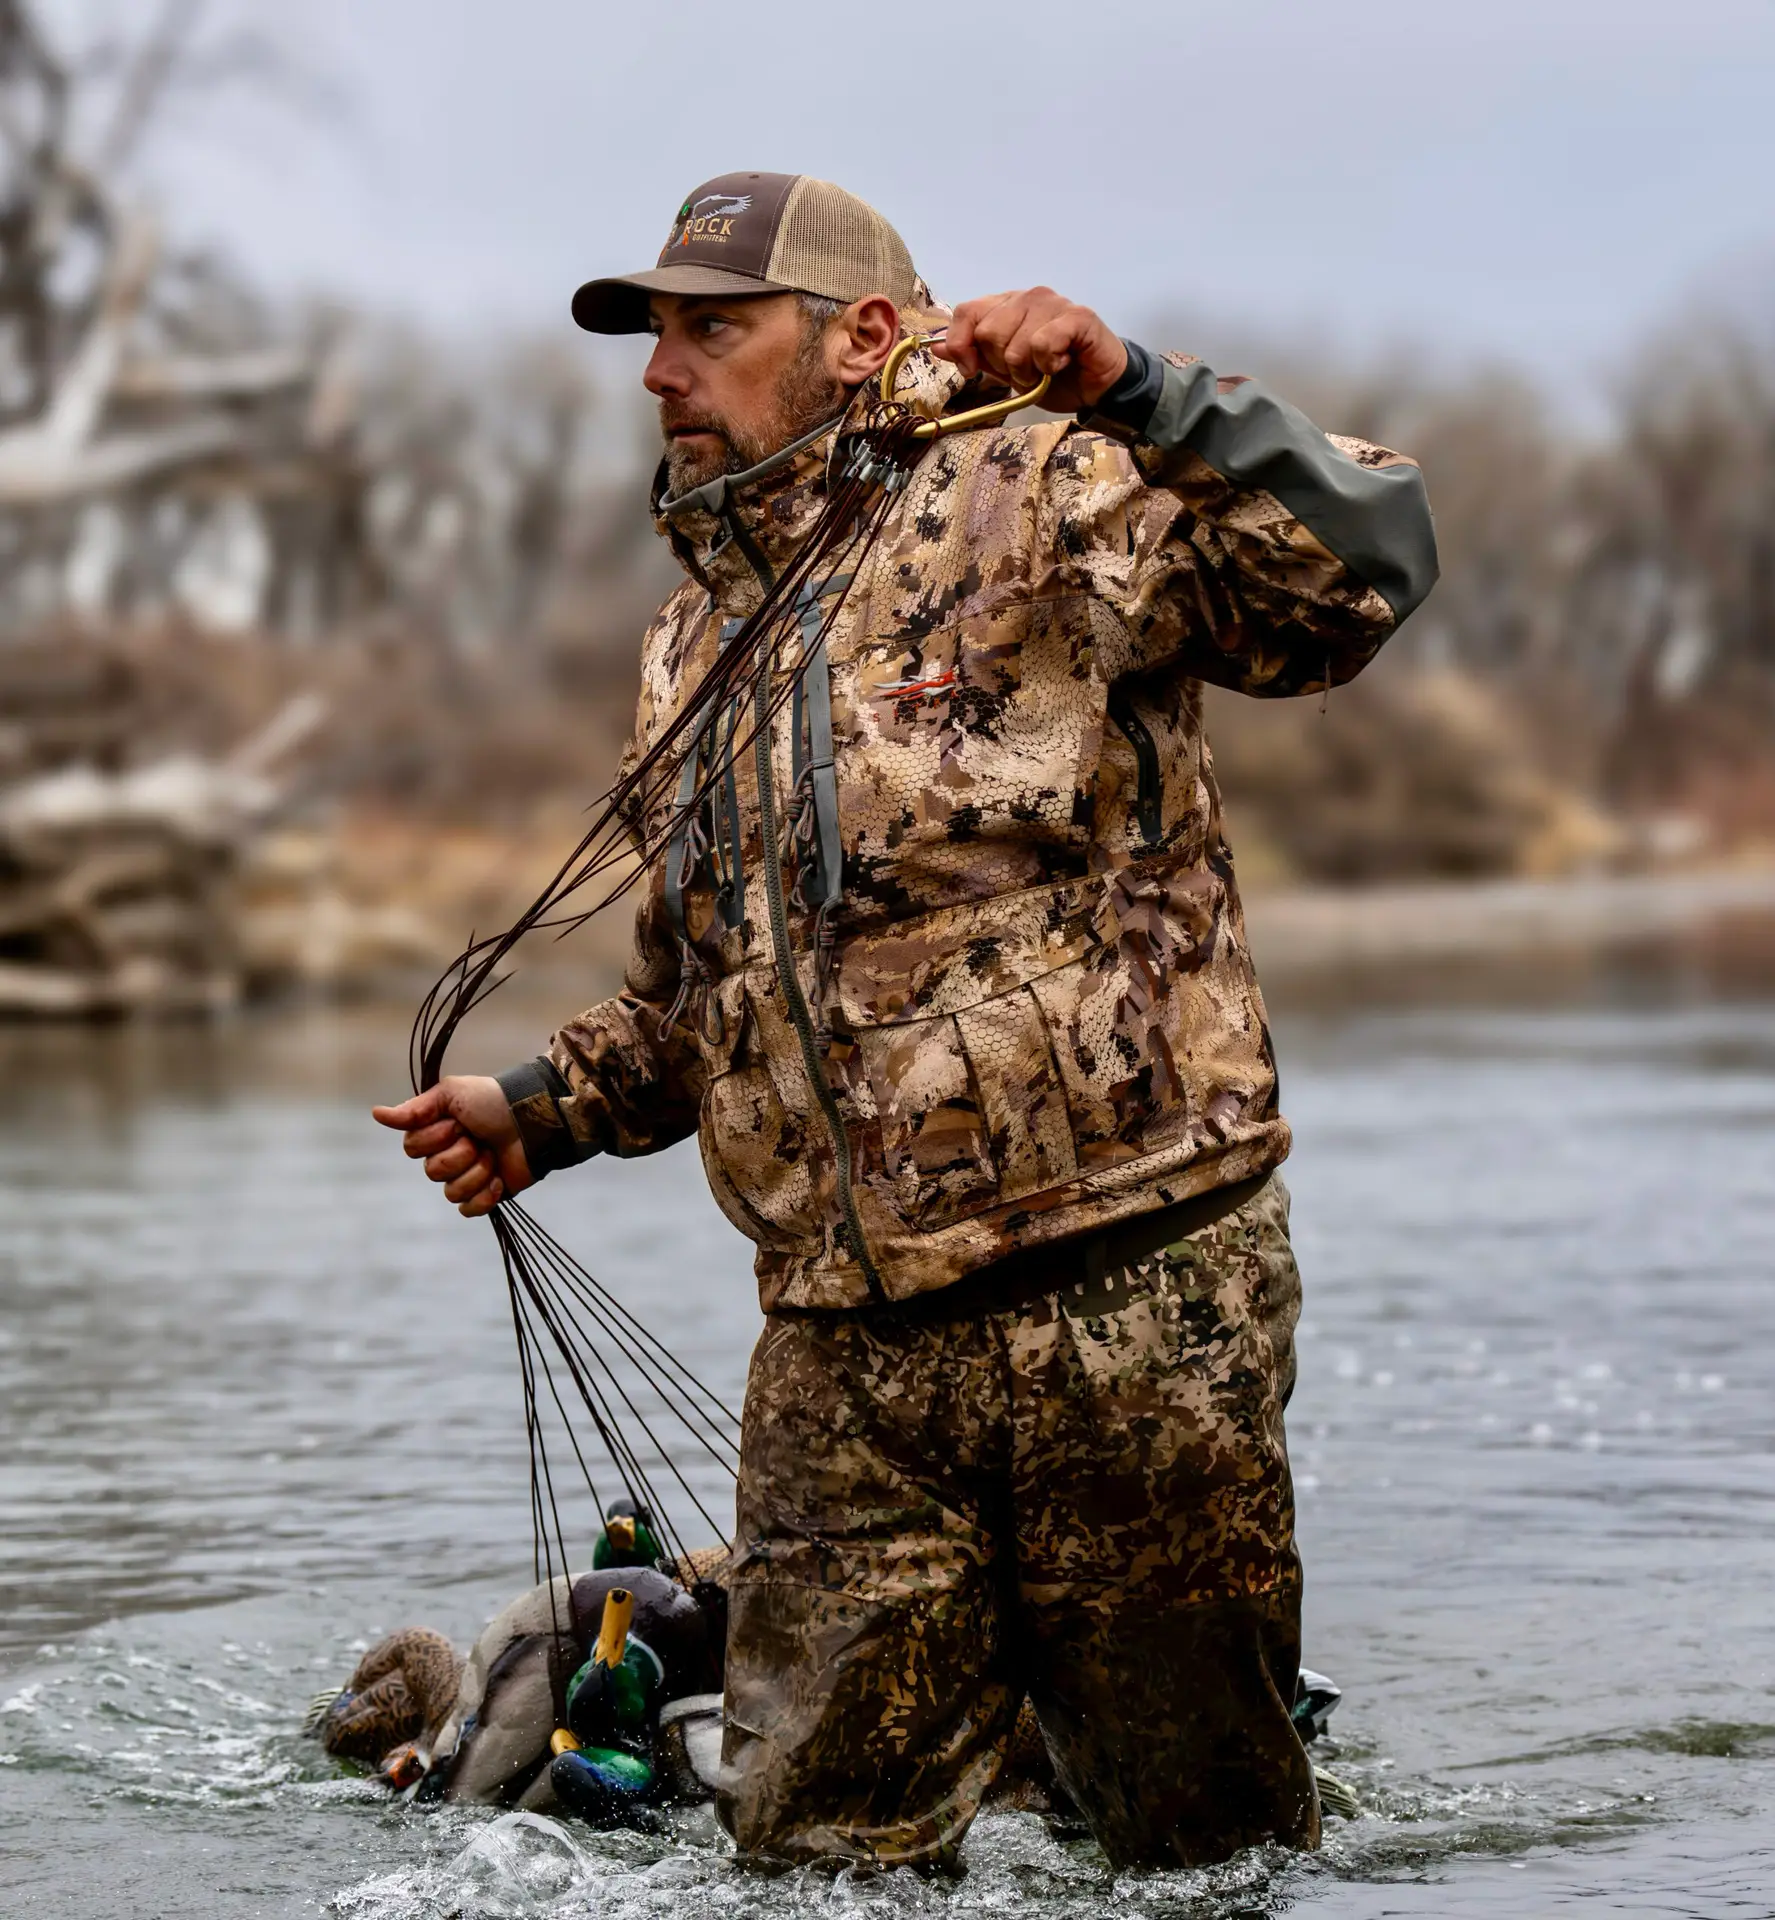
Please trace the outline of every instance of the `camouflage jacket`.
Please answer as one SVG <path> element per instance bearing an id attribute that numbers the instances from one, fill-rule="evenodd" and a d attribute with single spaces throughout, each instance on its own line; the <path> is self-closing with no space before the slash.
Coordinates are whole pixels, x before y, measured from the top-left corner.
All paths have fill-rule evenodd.
<path id="1" fill-rule="evenodd" d="M 1149 370 L 1140 430 L 1109 414 L 968 431 L 931 443 L 844 596 L 805 691 L 777 716 L 771 753 L 776 819 L 789 818 L 798 775 L 807 794 L 789 926 L 797 976 L 822 1028 L 817 1090 L 779 979 L 763 879 L 755 752 L 742 751 L 750 715 L 712 715 L 700 765 L 721 769 L 715 802 L 648 875 L 624 989 L 563 1027 L 539 1060 L 502 1077 L 539 1173 L 597 1153 L 648 1153 L 697 1132 L 711 1188 L 728 1217 L 754 1241 L 764 1307 L 849 1307 L 937 1289 L 1014 1250 L 1083 1233 L 1272 1168 L 1290 1147 L 1201 715 L 1203 681 L 1266 697 L 1307 694 L 1351 679 L 1435 579 L 1434 543 L 1418 469 L 1397 453 L 1322 433 L 1255 383 L 1219 379 L 1201 362 L 1142 359 Z M 780 568 L 820 510 L 829 444 L 819 441 L 752 486 L 687 496 L 660 523 L 689 573 L 647 632 L 633 754 L 654 739 L 762 591 L 757 564 Z M 938 412 L 954 388 L 952 371 L 915 354 L 913 403 Z M 829 721 L 835 822 L 810 776 Z M 819 965 L 813 906 L 829 899 L 830 951 Z"/>

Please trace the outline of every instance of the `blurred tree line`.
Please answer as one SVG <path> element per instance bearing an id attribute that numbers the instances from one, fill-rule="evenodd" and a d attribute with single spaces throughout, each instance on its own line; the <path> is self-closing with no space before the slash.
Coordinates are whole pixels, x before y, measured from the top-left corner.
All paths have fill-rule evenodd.
<path id="1" fill-rule="evenodd" d="M 0 783 L 82 755 L 102 764 L 240 730 L 298 685 L 317 684 L 334 702 L 315 777 L 325 788 L 423 807 L 525 808 L 541 790 L 593 793 L 627 722 L 636 636 L 672 570 L 645 526 L 648 415 L 636 396 L 600 397 L 572 334 L 471 353 L 335 308 L 279 309 L 217 257 L 164 236 L 129 189 L 135 159 L 167 118 L 219 84 L 301 90 L 278 48 L 250 37 L 206 38 L 196 5 L 173 0 L 135 37 L 70 52 L 55 46 L 25 0 L 0 0 Z M 1775 356 L 1747 330 L 1716 322 L 1654 342 L 1618 391 L 1605 427 L 1583 429 L 1516 375 L 1337 368 L 1315 354 L 1268 349 L 1214 362 L 1265 375 L 1327 427 L 1409 450 L 1427 469 L 1443 552 L 1443 582 L 1396 647 L 1355 687 L 1290 711 L 1217 699 L 1213 732 L 1232 807 L 1278 872 L 1337 878 L 1527 871 L 1747 845 L 1775 831 Z"/>
<path id="2" fill-rule="evenodd" d="M 1714 314 L 1650 341 L 1612 388 L 1603 420 L 1584 426 L 1525 378 L 1506 369 L 1436 375 L 1408 358 L 1358 371 L 1296 348 L 1251 341 L 1207 354 L 1218 365 L 1260 373 L 1327 427 L 1407 450 L 1423 464 L 1436 517 L 1443 575 L 1432 597 L 1377 666 L 1318 714 L 1294 714 L 1272 727 L 1245 703 L 1217 702 L 1214 733 L 1225 778 L 1296 867 L 1347 879 L 1413 871 L 1499 872 L 1738 850 L 1775 842 L 1775 352 L 1750 324 Z"/>

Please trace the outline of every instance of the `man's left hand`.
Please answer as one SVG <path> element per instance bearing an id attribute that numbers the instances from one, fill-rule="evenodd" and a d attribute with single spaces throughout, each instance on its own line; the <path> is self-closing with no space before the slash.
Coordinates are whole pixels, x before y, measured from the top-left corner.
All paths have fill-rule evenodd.
<path id="1" fill-rule="evenodd" d="M 1043 372 L 1052 376 L 1052 384 L 1041 405 L 1060 412 L 1088 410 L 1115 384 L 1127 367 L 1127 350 L 1122 341 L 1097 314 L 1044 286 L 967 301 L 956 309 L 945 336 L 930 349 L 936 358 L 952 363 L 970 377 L 983 372 L 1022 390 L 1034 385 Z"/>

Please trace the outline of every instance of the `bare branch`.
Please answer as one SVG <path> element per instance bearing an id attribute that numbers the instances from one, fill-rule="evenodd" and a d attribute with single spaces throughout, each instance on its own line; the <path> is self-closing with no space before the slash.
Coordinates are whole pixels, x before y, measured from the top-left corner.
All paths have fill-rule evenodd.
<path id="1" fill-rule="evenodd" d="M 111 178 L 124 168 L 138 150 L 190 46 L 205 0 L 163 0 L 159 20 L 129 62 L 109 127 L 98 143 L 95 164 L 100 177 Z"/>

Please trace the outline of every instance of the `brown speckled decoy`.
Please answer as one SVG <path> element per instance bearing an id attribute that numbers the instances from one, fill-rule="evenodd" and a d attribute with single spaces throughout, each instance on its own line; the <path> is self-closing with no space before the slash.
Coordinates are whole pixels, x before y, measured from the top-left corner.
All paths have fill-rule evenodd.
<path id="1" fill-rule="evenodd" d="M 315 1698 L 306 1725 L 332 1755 L 379 1766 L 392 1777 L 399 1772 L 398 1752 L 444 1720 L 453 1708 L 463 1673 L 464 1660 L 444 1635 L 421 1626 L 391 1633 L 362 1657 L 343 1690 Z"/>

